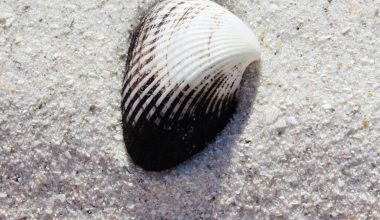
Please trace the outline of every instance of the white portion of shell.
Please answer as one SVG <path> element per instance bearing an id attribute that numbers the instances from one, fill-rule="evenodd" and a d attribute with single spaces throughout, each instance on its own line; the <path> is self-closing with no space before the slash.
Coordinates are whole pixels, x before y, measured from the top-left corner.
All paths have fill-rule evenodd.
<path id="1" fill-rule="evenodd" d="M 250 63 L 260 58 L 260 50 L 258 41 L 250 28 L 236 16 L 216 3 L 206 0 L 166 0 L 156 5 L 145 18 L 139 30 L 139 34 L 132 45 L 130 62 L 127 66 L 127 72 L 124 80 L 123 97 L 123 110 L 128 120 L 137 123 L 142 116 L 149 120 L 154 120 L 158 125 L 163 117 L 167 120 L 179 120 L 186 116 L 194 114 L 201 100 L 207 100 L 207 105 L 202 108 L 205 113 L 212 113 L 219 114 L 224 106 L 233 99 L 239 86 L 244 71 Z M 153 115 L 160 115 L 153 119 Z"/>

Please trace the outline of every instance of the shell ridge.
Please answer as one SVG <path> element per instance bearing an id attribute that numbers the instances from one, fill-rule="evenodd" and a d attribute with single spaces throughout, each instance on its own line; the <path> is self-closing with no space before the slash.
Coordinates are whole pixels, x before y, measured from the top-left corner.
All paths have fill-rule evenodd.
<path id="1" fill-rule="evenodd" d="M 209 95 L 213 93 L 217 88 L 217 87 L 224 77 L 225 77 L 224 74 L 223 75 L 221 70 L 218 75 L 220 76 L 218 77 L 213 81 L 208 89 L 205 93 L 201 98 L 196 106 L 193 106 L 191 111 L 192 113 L 192 114 L 200 112 L 202 112 L 202 110 L 205 104 L 208 100 Z M 204 113 L 206 113 L 205 111 Z"/>
<path id="2" fill-rule="evenodd" d="M 240 65 L 237 65 L 229 71 L 228 70 L 230 78 L 229 76 L 226 81 L 226 82 L 232 79 L 234 83 L 238 83 L 240 84 L 241 79 L 237 79 L 237 76 L 241 76 L 244 71 L 240 69 L 239 68 Z M 223 93 L 226 91 L 227 91 L 224 87 L 224 85 L 227 83 L 224 83 L 219 90 L 214 96 L 212 99 L 213 100 L 220 98 L 220 94 L 219 93 Z M 212 107 L 211 103 L 214 103 L 212 102 L 209 103 L 211 104 L 207 106 L 207 110 L 205 111 L 210 112 L 208 111 L 214 112 L 216 107 L 216 105 L 213 105 Z M 231 92 L 231 90 L 228 91 Z M 212 109 L 212 110 L 210 109 L 211 107 Z"/>
<path id="3" fill-rule="evenodd" d="M 216 105 L 217 106 L 224 96 L 224 87 L 227 83 L 229 79 L 230 77 L 231 79 L 231 73 L 230 73 L 223 79 L 223 83 L 220 86 L 220 87 L 211 98 L 211 102 L 209 104 L 206 109 L 206 113 L 209 113 L 209 109 L 211 112 L 215 112 Z M 211 108 L 212 106 L 212 110 L 210 110 Z M 211 104 L 214 103 L 213 105 Z"/>
<path id="4" fill-rule="evenodd" d="M 223 104 L 227 101 L 225 100 L 229 100 L 229 96 L 234 93 L 231 86 L 229 85 L 233 85 L 233 83 L 239 82 L 240 85 L 241 79 L 242 78 L 236 79 L 238 77 L 234 76 L 229 78 L 227 82 L 224 86 L 221 100 L 224 100 L 222 101 L 221 101 L 217 108 L 220 115 L 220 112 L 225 104 Z M 235 80 L 232 80 L 233 79 Z"/>
<path id="5" fill-rule="evenodd" d="M 187 104 L 190 103 L 196 98 L 197 98 L 196 94 L 200 92 L 198 91 L 202 91 L 207 88 L 208 85 L 209 87 L 209 84 L 211 76 L 209 75 L 206 76 L 202 78 L 204 79 L 195 87 L 194 88 L 192 93 L 187 95 L 189 96 L 188 99 L 183 102 L 177 104 L 176 107 L 176 111 L 172 112 L 169 118 L 169 120 L 175 120 L 175 118 L 180 117 L 182 114 L 182 112 L 187 110 L 189 105 Z M 178 120 L 181 120 L 183 118 L 178 118 Z M 212 76 L 215 77 L 219 77 L 216 75 Z"/>
<path id="6" fill-rule="evenodd" d="M 183 118 L 187 111 L 190 112 L 187 114 L 191 115 L 195 112 L 194 111 L 198 105 L 200 100 L 206 95 L 207 95 L 207 93 L 203 93 L 203 91 L 199 89 L 195 95 L 197 96 L 198 95 L 197 93 L 200 93 L 200 99 L 197 100 L 193 103 L 191 103 L 188 105 L 193 107 L 190 109 L 189 110 L 187 105 L 186 108 L 186 112 L 181 113 L 181 117 L 179 118 Z M 214 78 L 211 77 L 211 75 L 207 75 L 208 79 L 207 84 L 212 84 L 213 81 L 218 79 L 220 78 L 215 78 L 217 74 L 214 74 L 213 76 Z M 226 65 L 223 66 L 215 68 L 215 71 L 219 73 L 221 68 L 222 69 L 225 68 Z M 208 90 L 211 88 L 207 88 Z M 230 59 L 232 59 L 231 57 Z M 220 75 L 219 77 L 221 77 Z"/>
<path id="7" fill-rule="evenodd" d="M 182 109 L 183 110 L 176 113 L 179 114 L 179 119 L 180 121 L 183 117 L 182 116 L 188 112 L 189 108 L 189 106 L 194 106 L 194 105 L 198 100 L 203 93 L 206 88 L 208 88 L 208 87 L 210 83 L 209 78 L 211 77 L 208 75 L 204 77 L 205 78 L 201 81 L 201 85 L 200 83 L 197 89 L 196 87 L 196 92 L 194 93 L 192 98 L 190 102 L 186 103 L 185 104 L 184 108 Z M 188 115 L 191 116 L 191 114 Z"/>
<path id="8" fill-rule="evenodd" d="M 141 46 L 138 49 L 138 53 L 139 53 L 143 52 L 141 51 L 144 45 L 145 40 L 146 40 L 148 35 L 150 31 L 150 28 L 146 28 L 147 30 L 144 31 L 144 27 L 147 23 L 148 18 L 151 19 L 155 18 L 150 16 L 152 15 L 150 14 L 149 14 L 145 16 L 141 25 L 139 28 L 138 32 L 137 30 L 139 37 L 138 35 L 136 44 Z M 158 26 L 162 26 L 165 22 L 165 20 L 169 17 L 171 12 L 173 12 L 176 7 L 177 6 L 175 6 L 171 8 L 168 13 L 163 16 Z M 152 12 L 153 12 L 157 10 L 159 11 L 161 10 L 168 5 L 169 5 L 170 1 L 167 1 L 167 4 L 162 4 L 160 8 L 159 6 L 161 5 L 156 5 L 152 7 L 153 8 L 149 10 Z M 141 30 L 144 33 L 141 38 L 141 40 L 140 42 Z M 132 55 L 135 56 L 136 54 L 136 53 Z M 133 62 L 133 57 L 132 60 Z"/>
<path id="9" fill-rule="evenodd" d="M 212 65 L 214 70 L 214 66 L 219 64 L 219 65 L 224 63 L 219 62 L 221 61 L 220 60 L 216 60 L 212 63 L 209 63 L 209 64 L 211 67 Z M 196 75 L 197 75 L 198 79 L 200 75 L 201 74 L 208 68 L 203 68 L 205 69 L 200 69 L 198 72 L 198 74 L 193 74 Z M 213 73 L 213 75 L 217 75 L 217 73 L 214 73 L 211 71 L 208 72 Z M 196 63 L 195 62 L 194 66 L 200 65 Z M 170 99 L 168 104 L 171 105 L 171 101 Z M 185 73 L 190 72 L 192 71 L 184 71 Z M 165 108 L 163 114 L 165 114 L 166 109 Z M 188 79 L 186 79 L 186 81 L 191 81 Z M 188 74 L 182 74 L 185 76 Z M 196 85 L 198 84 L 194 84 L 193 87 Z M 225 59 L 220 59 L 223 60 L 227 60 Z M 190 66 L 189 69 L 191 69 Z M 220 68 L 219 66 L 218 68 Z"/>
<path id="10" fill-rule="evenodd" d="M 214 71 L 218 73 L 213 75 L 208 75 L 205 77 L 206 79 L 205 81 L 203 77 L 198 83 L 197 81 L 197 85 L 201 85 L 203 82 L 207 84 L 212 80 L 212 78 L 211 76 L 215 77 L 219 73 L 218 71 L 218 69 L 222 69 L 226 66 L 225 65 L 221 66 L 215 65 L 211 68 L 216 70 Z M 195 96 L 199 93 L 203 94 L 203 88 L 199 88 L 194 95 Z M 192 106 L 196 106 L 197 101 L 196 103 L 190 103 L 186 105 L 184 109 L 187 110 L 189 105 Z M 184 114 L 186 114 L 186 112 L 184 113 L 180 112 L 181 117 L 179 118 L 182 119 Z"/>
<path id="11" fill-rule="evenodd" d="M 126 69 L 124 75 L 124 80 L 130 77 L 129 71 L 131 67 L 132 66 L 130 66 L 134 56 L 137 44 L 138 39 L 140 36 L 146 20 L 146 16 L 145 16 L 142 23 L 137 26 L 135 30 L 133 36 L 132 34 L 131 44 L 129 48 L 128 53 L 126 64 Z M 129 81 L 127 80 L 123 83 L 126 84 L 126 81 Z M 121 91 L 124 91 L 124 87 L 123 90 Z"/>
<path id="12" fill-rule="evenodd" d="M 205 100 L 204 105 L 201 106 L 203 110 L 206 114 L 210 113 L 208 111 L 208 106 L 214 104 L 213 96 L 220 90 L 220 86 L 221 86 L 228 75 L 225 74 L 227 73 L 223 73 L 223 76 L 216 86 L 213 89 L 212 87 L 212 91 L 205 97 Z"/>

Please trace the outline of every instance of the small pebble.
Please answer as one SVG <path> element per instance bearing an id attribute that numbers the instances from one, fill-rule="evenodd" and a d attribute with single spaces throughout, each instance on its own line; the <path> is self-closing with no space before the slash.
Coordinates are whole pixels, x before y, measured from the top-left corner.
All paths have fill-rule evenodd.
<path id="1" fill-rule="evenodd" d="M 120 134 L 116 134 L 118 135 L 114 135 L 114 139 L 118 141 L 122 141 L 123 140 L 123 136 Z"/>
<path id="2" fill-rule="evenodd" d="M 299 122 L 296 117 L 292 116 L 291 116 L 287 118 L 287 122 L 291 125 L 295 126 L 299 124 Z"/>
<path id="3" fill-rule="evenodd" d="M 287 123 L 285 119 L 279 119 L 274 125 L 275 129 L 279 132 L 283 132 L 286 128 L 287 127 Z"/>
<path id="4" fill-rule="evenodd" d="M 278 108 L 274 107 L 270 109 L 269 109 L 264 113 L 265 115 L 265 120 L 267 124 L 272 124 L 277 120 L 281 113 L 281 112 Z"/>
<path id="5" fill-rule="evenodd" d="M 75 79 L 74 81 L 73 79 L 68 81 L 65 83 L 69 86 L 70 86 L 74 85 L 75 81 Z"/>
<path id="6" fill-rule="evenodd" d="M 349 32 L 351 28 L 349 27 L 347 27 L 343 29 L 341 33 L 343 34 L 341 35 L 345 35 L 349 33 L 347 32 Z"/>
<path id="7" fill-rule="evenodd" d="M 323 107 L 323 109 L 327 110 L 331 110 L 332 108 L 331 104 L 325 104 L 321 107 Z"/>
<path id="8" fill-rule="evenodd" d="M 331 39 L 333 37 L 330 35 L 326 35 L 328 36 L 323 36 L 318 39 L 320 42 L 323 42 Z"/>
<path id="9" fill-rule="evenodd" d="M 370 122 L 368 120 L 364 120 L 362 123 L 362 124 L 364 128 L 368 128 L 370 126 Z"/>
<path id="10" fill-rule="evenodd" d="M 6 198 L 7 196 L 8 195 L 4 193 L 0 193 L 0 198 Z"/>

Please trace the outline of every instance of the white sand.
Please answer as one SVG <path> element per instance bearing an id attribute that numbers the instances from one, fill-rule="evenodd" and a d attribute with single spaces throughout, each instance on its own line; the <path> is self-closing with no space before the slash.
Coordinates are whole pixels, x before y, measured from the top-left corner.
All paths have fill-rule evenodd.
<path id="1" fill-rule="evenodd" d="M 299 0 L 243 1 L 217 0 L 237 14 L 255 29 L 263 49 L 261 69 L 252 69 L 246 77 L 239 112 L 225 130 L 207 150 L 175 169 L 161 173 L 148 173 L 136 167 L 127 159 L 121 133 L 119 104 L 122 75 L 131 27 L 135 26 L 139 10 L 153 1 L 133 0 L 89 0 L 73 1 L 33 0 L 29 1 L 3 0 L 0 6 L 0 219 L 32 218 L 167 219 L 261 219 L 265 218 L 296 219 L 355 219 L 380 218 L 380 1 Z"/>

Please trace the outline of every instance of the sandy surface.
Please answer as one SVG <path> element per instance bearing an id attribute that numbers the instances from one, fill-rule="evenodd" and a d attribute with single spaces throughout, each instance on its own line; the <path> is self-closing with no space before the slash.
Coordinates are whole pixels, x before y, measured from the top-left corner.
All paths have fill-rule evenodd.
<path id="1" fill-rule="evenodd" d="M 121 115 L 119 110 L 121 82 L 130 29 L 134 27 L 140 10 L 153 2 L 138 0 L 88 0 L 74 1 L 32 0 L 28 1 L 4 0 L 0 2 L 0 219 L 67 218 L 202 219 L 247 219 L 258 218 L 307 219 L 328 218 L 351 219 L 380 218 L 380 0 L 351 1 L 325 0 L 276 0 L 270 1 L 248 0 L 241 1 L 225 0 L 217 1 L 237 14 L 255 29 L 263 50 L 261 66 L 251 67 L 245 78 L 238 114 L 211 146 L 199 155 L 175 169 L 160 173 L 148 173 L 133 165 L 126 156 L 121 131 Z"/>

